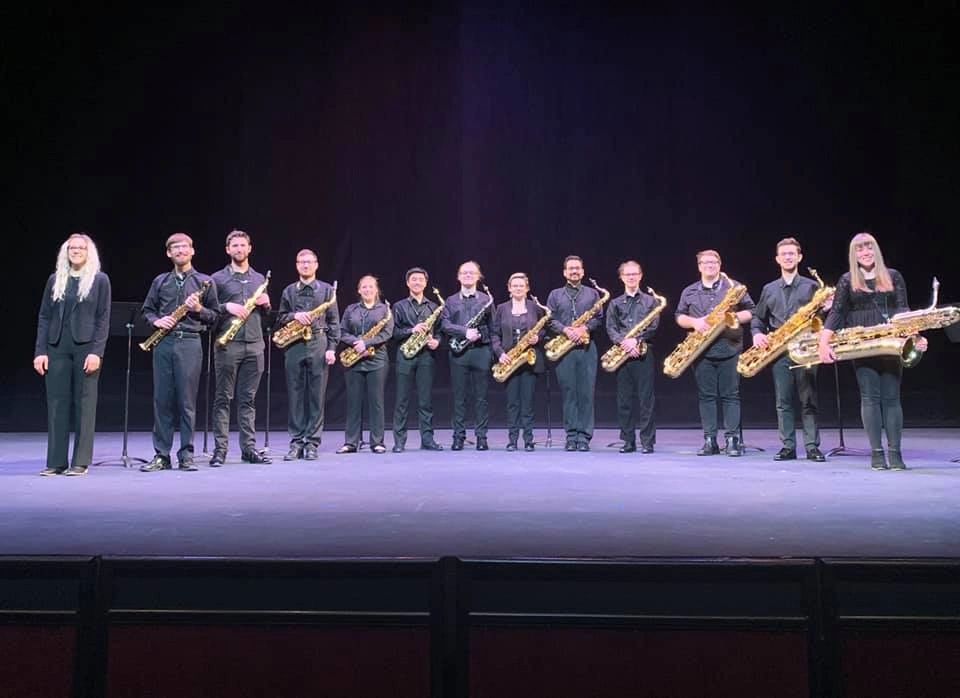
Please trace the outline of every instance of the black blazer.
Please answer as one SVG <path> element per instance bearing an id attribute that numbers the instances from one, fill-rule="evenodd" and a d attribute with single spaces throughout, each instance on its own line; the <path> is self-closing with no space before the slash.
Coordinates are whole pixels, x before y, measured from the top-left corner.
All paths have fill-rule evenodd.
<path id="1" fill-rule="evenodd" d="M 498 305 L 492 317 L 491 345 L 496 363 L 501 355 L 515 346 L 516 329 L 522 329 L 524 334 L 533 328 L 534 324 L 542 318 L 545 313 L 532 299 L 526 298 L 527 315 L 518 317 L 514 317 L 512 313 L 512 299 Z M 542 348 L 546 327 L 539 333 L 540 341 L 533 347 L 536 352 L 537 360 L 533 367 L 534 373 L 542 373 L 545 369 L 545 362 Z"/>
<path id="2" fill-rule="evenodd" d="M 48 347 L 59 343 L 64 325 L 68 323 L 74 342 L 78 344 L 90 343 L 88 353 L 103 357 L 109 332 L 111 301 L 111 286 L 108 276 L 102 272 L 98 272 L 88 295 L 85 299 L 76 303 L 69 318 L 63 318 L 65 304 L 62 300 L 54 302 L 51 296 L 56 274 L 51 274 L 45 287 L 38 317 L 38 325 L 34 356 L 49 354 Z"/>

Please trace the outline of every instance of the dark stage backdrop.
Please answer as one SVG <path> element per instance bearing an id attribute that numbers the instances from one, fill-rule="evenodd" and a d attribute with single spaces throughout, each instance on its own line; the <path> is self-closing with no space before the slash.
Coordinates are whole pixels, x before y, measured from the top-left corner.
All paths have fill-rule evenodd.
<path id="1" fill-rule="evenodd" d="M 885 10 L 786 4 L 777 15 L 734 10 L 710 15 L 680 15 L 655 4 L 648 9 L 624 9 L 620 3 L 484 3 L 465 0 L 397 7 L 392 3 L 326 3 L 304 14 L 262 3 L 233 3 L 228 10 L 168 9 L 86 3 L 61 6 L 41 2 L 3 11 L 4 231 L 8 263 L 3 305 L 8 333 L 0 430 L 44 429 L 43 381 L 30 371 L 37 306 L 58 245 L 70 230 L 88 230 L 99 246 L 117 300 L 142 300 L 152 277 L 168 268 L 162 241 L 173 230 L 187 230 L 196 240 L 195 266 L 208 273 L 224 266 L 223 236 L 235 226 L 253 235 L 255 268 L 274 271 L 273 299 L 294 277 L 294 256 L 302 246 L 318 250 L 321 278 L 340 281 L 345 304 L 362 273 L 377 273 L 387 299 L 404 297 L 403 270 L 424 265 L 444 295 L 454 292 L 457 264 L 476 258 L 500 301 L 510 272 L 527 270 L 541 299 L 560 282 L 564 255 L 581 254 L 589 274 L 617 294 L 617 263 L 630 257 L 642 261 L 647 282 L 672 301 L 655 349 L 661 359 L 682 337 L 669 315 L 682 287 L 696 279 L 695 251 L 712 246 L 722 253 L 725 270 L 758 293 L 775 276 L 774 243 L 787 232 L 801 238 L 807 262 L 832 282 L 845 270 L 848 238 L 863 228 L 875 229 L 889 263 L 905 273 L 913 307 L 928 304 L 931 276 L 940 276 L 946 301 L 960 299 L 960 279 L 953 256 L 958 75 L 955 2 Z M 955 346 L 932 332 L 930 354 L 904 381 L 904 400 L 910 425 L 960 425 Z M 694 378 L 657 380 L 660 425 L 693 425 L 697 419 Z M 119 428 L 124 343 L 112 340 L 101 386 L 100 428 Z M 747 426 L 775 423 L 771 377 L 766 373 L 743 384 Z M 147 428 L 151 423 L 149 358 L 135 349 L 132 427 Z M 614 423 L 613 378 L 601 375 L 597 413 L 601 424 Z M 273 426 L 282 429 L 286 404 L 280 359 L 275 353 Z M 330 427 L 343 423 L 342 378 L 336 369 L 330 392 Z M 852 377 L 845 366 L 842 375 L 848 426 L 858 415 Z M 437 403 L 442 426 L 449 415 L 448 375 L 440 370 Z M 832 419 L 832 371 L 822 373 L 821 386 L 827 420 Z M 493 388 L 494 422 L 503 421 L 501 390 Z M 555 385 L 553 423 L 559 418 Z"/>

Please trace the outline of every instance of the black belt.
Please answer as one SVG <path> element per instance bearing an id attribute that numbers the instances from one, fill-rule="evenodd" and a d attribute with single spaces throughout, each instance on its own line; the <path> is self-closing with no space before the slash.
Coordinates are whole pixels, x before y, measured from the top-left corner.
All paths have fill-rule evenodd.
<path id="1" fill-rule="evenodd" d="M 199 337 L 200 333 L 196 331 L 179 330 L 175 330 L 170 332 L 169 336 L 174 337 L 179 339 L 186 338 L 190 338 Z"/>

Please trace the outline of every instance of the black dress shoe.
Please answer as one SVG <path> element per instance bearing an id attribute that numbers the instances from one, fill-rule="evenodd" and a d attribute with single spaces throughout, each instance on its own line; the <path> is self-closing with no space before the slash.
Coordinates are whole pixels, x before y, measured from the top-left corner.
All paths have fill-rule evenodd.
<path id="1" fill-rule="evenodd" d="M 883 449 L 875 449 L 871 451 L 871 468 L 874 470 L 885 470 L 889 469 Z"/>
<path id="2" fill-rule="evenodd" d="M 62 466 L 64 467 L 56 468 L 48 467 L 41 471 L 40 476 L 50 476 L 62 474 L 68 470 L 67 466 Z"/>
<path id="3" fill-rule="evenodd" d="M 784 447 L 780 449 L 778 453 L 774 457 L 774 461 L 780 461 L 795 460 L 797 457 L 796 450 Z M 808 452 L 808 459 L 809 457 L 809 450 Z"/>
<path id="4" fill-rule="evenodd" d="M 140 472 L 153 472 L 171 468 L 170 458 L 159 454 L 156 454 L 150 462 L 140 467 Z"/>
<path id="5" fill-rule="evenodd" d="M 253 450 L 243 451 L 241 458 L 242 461 L 253 464 L 270 464 L 272 461 L 269 455 L 262 451 Z"/>
<path id="6" fill-rule="evenodd" d="M 179 461 L 178 466 L 178 470 L 189 471 L 197 471 L 198 469 L 194 462 L 193 458 L 184 458 Z"/>
<path id="7" fill-rule="evenodd" d="M 225 462 L 226 452 L 221 450 L 215 450 L 212 456 L 209 461 L 209 465 L 212 467 L 218 467 L 222 466 Z"/>
<path id="8" fill-rule="evenodd" d="M 488 443 L 486 437 L 477 437 L 476 446 L 476 450 L 481 451 L 485 451 L 489 449 Z"/>
<path id="9" fill-rule="evenodd" d="M 820 462 L 825 462 L 826 458 L 822 452 L 817 447 L 813 447 L 806 450 L 806 458 L 811 461 Z"/>
<path id="10" fill-rule="evenodd" d="M 304 451 L 304 447 L 298 444 L 290 445 L 290 448 L 288 452 L 283 458 L 284 461 L 292 461 L 300 459 L 303 455 Z"/>
<path id="11" fill-rule="evenodd" d="M 349 454 L 357 452 L 357 446 L 350 444 L 345 444 L 339 448 L 336 452 L 338 454 Z"/>
<path id="12" fill-rule="evenodd" d="M 308 444 L 310 445 L 305 446 L 303 452 L 303 460 L 317 460 L 318 456 L 318 450 L 317 446 L 313 444 Z"/>
<path id="13" fill-rule="evenodd" d="M 631 453 L 636 452 L 636 444 L 634 443 L 626 442 L 619 450 L 620 453 Z"/>
<path id="14" fill-rule="evenodd" d="M 705 456 L 718 455 L 720 451 L 715 437 L 707 437 L 701 449 L 697 451 L 697 456 Z"/>
<path id="15" fill-rule="evenodd" d="M 742 456 L 743 452 L 739 437 L 735 436 L 726 437 L 726 455 L 732 457 L 738 457 Z"/>
<path id="16" fill-rule="evenodd" d="M 905 470 L 909 468 L 903 460 L 901 450 L 889 448 L 889 468 L 892 470 Z M 66 474 L 70 474 L 69 469 Z"/>
<path id="17" fill-rule="evenodd" d="M 464 446 L 465 439 L 463 438 L 457 437 L 453 439 L 451 447 L 451 451 L 459 451 L 463 450 Z"/>
<path id="18" fill-rule="evenodd" d="M 371 447 L 371 452 L 378 454 L 382 454 L 386 452 L 386 447 L 382 444 L 376 444 Z"/>
<path id="19" fill-rule="evenodd" d="M 421 448 L 422 450 L 439 451 L 443 451 L 443 446 L 438 443 L 434 441 L 430 441 L 422 443 Z"/>
<path id="20" fill-rule="evenodd" d="M 643 454 L 649 454 L 654 452 L 654 445 L 650 444 L 642 444 L 640 452 Z"/>
<path id="21" fill-rule="evenodd" d="M 590 447 L 588 442 L 579 442 L 577 445 L 577 451 L 581 452 L 585 452 L 590 451 Z"/>
<path id="22" fill-rule="evenodd" d="M 516 442 L 509 442 L 506 447 L 506 451 L 517 451 L 518 446 Z"/>
<path id="23" fill-rule="evenodd" d="M 565 451 L 572 452 L 577 451 L 577 443 L 574 441 L 568 440 L 565 445 Z"/>
<path id="24" fill-rule="evenodd" d="M 524 445 L 524 450 L 528 452 L 531 452 L 535 450 L 535 446 L 534 442 L 526 442 Z"/>
<path id="25" fill-rule="evenodd" d="M 392 448 L 392 452 L 395 453 L 399 453 L 404 452 L 405 448 L 405 446 L 401 444 L 397 443 L 396 442 Z"/>
<path id="26" fill-rule="evenodd" d="M 79 476 L 86 475 L 88 471 L 88 466 L 72 466 L 63 474 L 66 476 Z"/>

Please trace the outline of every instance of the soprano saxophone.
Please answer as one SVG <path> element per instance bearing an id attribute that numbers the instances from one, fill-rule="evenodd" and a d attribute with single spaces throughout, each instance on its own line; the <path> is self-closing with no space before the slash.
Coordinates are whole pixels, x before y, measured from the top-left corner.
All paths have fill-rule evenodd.
<path id="1" fill-rule="evenodd" d="M 362 353 L 358 352 L 351 346 L 340 352 L 339 359 L 342 365 L 346 368 L 352 367 L 362 359 L 370 358 L 375 355 L 377 347 L 373 346 L 367 346 Z M 370 339 L 372 339 L 383 330 L 392 318 L 392 312 L 389 301 L 384 301 L 387 309 L 386 315 L 363 334 L 360 338 L 365 342 Z"/>
<path id="2" fill-rule="evenodd" d="M 144 351 L 150 352 L 171 330 L 160 328 L 154 332 L 144 341 L 139 343 L 139 347 Z M 185 298 L 185 302 L 173 310 L 169 315 L 178 323 L 189 311 L 188 304 Z M 200 298 L 210 286 L 212 281 L 209 278 L 201 283 L 200 287 L 188 296 L 188 298 L 193 297 Z"/>
<path id="3" fill-rule="evenodd" d="M 668 377 L 677 378 L 692 364 L 695 359 L 713 343 L 726 328 L 736 329 L 741 326 L 733 309 L 747 292 L 747 287 L 732 280 L 725 273 L 721 273 L 722 278 L 726 279 L 731 286 L 719 304 L 705 317 L 708 327 L 705 332 L 691 331 L 665 360 L 663 371 Z"/>
<path id="4" fill-rule="evenodd" d="M 464 327 L 467 329 L 475 329 L 479 325 L 488 309 L 490 308 L 494 301 L 493 297 L 486 285 L 483 285 L 483 290 L 488 296 L 488 300 L 476 315 L 469 320 Z M 460 338 L 451 337 L 449 340 L 449 347 L 454 354 L 458 355 L 464 352 L 471 343 L 466 337 Z"/>
<path id="5" fill-rule="evenodd" d="M 439 306 L 423 321 L 427 328 L 422 332 L 413 332 L 401 345 L 400 350 L 407 359 L 413 359 L 423 348 L 432 337 L 432 329 L 443 310 L 445 303 L 437 288 L 434 286 L 433 291 L 439 301 Z"/>
<path id="6" fill-rule="evenodd" d="M 539 338 L 540 333 L 552 316 L 552 312 L 538 301 L 537 296 L 531 296 L 532 300 L 545 311 L 545 315 L 539 319 L 535 325 L 521 337 L 518 341 L 506 354 L 511 362 L 507 364 L 497 363 L 491 368 L 494 379 L 498 382 L 503 383 L 517 370 L 525 364 L 533 366 L 536 362 L 536 352 L 534 345 Z"/>
<path id="7" fill-rule="evenodd" d="M 331 297 L 308 312 L 310 323 L 305 325 L 295 319 L 287 323 L 273 334 L 272 340 L 278 348 L 284 348 L 301 339 L 309 342 L 312 338 L 312 323 L 326 312 L 336 301 L 337 281 L 333 281 Z"/>
<path id="8" fill-rule="evenodd" d="M 659 315 L 666 306 L 666 298 L 655 293 L 656 292 L 649 286 L 646 291 L 657 300 L 657 305 L 643 318 L 625 334 L 625 339 L 639 336 Z M 614 372 L 627 361 L 629 355 L 619 344 L 615 344 L 604 353 L 601 359 L 601 366 L 605 371 Z M 640 340 L 637 347 L 640 357 L 644 356 L 648 350 L 646 342 Z"/>
<path id="9" fill-rule="evenodd" d="M 815 269 L 809 268 L 809 272 L 819 284 L 819 288 L 810 301 L 801 307 L 781 326 L 768 334 L 768 345 L 764 347 L 755 345 L 743 352 L 738 360 L 737 371 L 745 377 L 752 377 L 788 350 L 788 344 L 804 332 L 818 333 L 822 328 L 822 321 L 818 315 L 823 305 L 834 296 L 836 288 L 825 285 Z"/>
<path id="10" fill-rule="evenodd" d="M 564 333 L 554 337 L 546 343 L 545 350 L 547 358 L 556 362 L 576 346 L 589 344 L 590 340 L 589 333 L 585 333 L 582 339 L 577 341 L 569 339 Z M 601 309 L 610 297 L 609 291 L 600 287 L 592 277 L 589 282 L 601 293 L 601 297 L 586 311 L 574 320 L 570 327 L 578 327 L 585 326 Z"/>
<path id="11" fill-rule="evenodd" d="M 268 270 L 264 281 L 244 303 L 243 306 L 247 313 L 247 318 L 233 317 L 229 323 L 226 329 L 217 339 L 217 343 L 220 348 L 225 348 L 229 342 L 233 340 L 240 330 L 244 325 L 255 307 L 257 299 L 265 292 L 269 283 L 272 272 Z"/>

